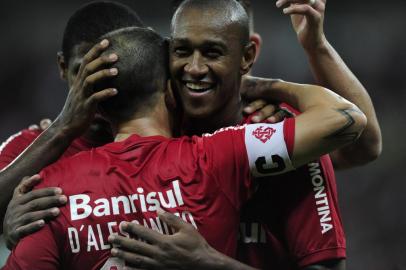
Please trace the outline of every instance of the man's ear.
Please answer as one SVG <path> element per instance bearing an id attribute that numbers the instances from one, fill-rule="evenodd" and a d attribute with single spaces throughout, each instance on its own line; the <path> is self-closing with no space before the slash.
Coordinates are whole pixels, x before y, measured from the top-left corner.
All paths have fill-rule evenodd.
<path id="1" fill-rule="evenodd" d="M 64 57 L 63 52 L 61 52 L 61 51 L 57 53 L 57 62 L 59 70 L 60 78 L 63 80 L 67 80 L 67 64 Z"/>
<path id="2" fill-rule="evenodd" d="M 240 71 L 241 75 L 243 75 L 247 74 L 250 70 L 255 60 L 256 56 L 256 46 L 254 42 L 250 41 L 248 45 L 244 48 L 243 56 L 241 62 Z"/>
<path id="3" fill-rule="evenodd" d="M 260 53 L 262 46 L 262 38 L 258 33 L 254 33 L 250 35 L 250 41 L 254 42 L 254 43 L 256 47 L 256 56 L 254 60 L 255 63 Z"/>

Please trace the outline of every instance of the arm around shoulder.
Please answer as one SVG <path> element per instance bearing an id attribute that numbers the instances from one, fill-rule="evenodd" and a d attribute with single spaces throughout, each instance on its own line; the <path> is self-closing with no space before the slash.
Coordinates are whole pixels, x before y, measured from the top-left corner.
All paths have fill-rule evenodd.
<path id="1" fill-rule="evenodd" d="M 292 164 L 296 167 L 307 163 L 325 154 L 340 148 L 348 144 L 353 143 L 359 138 L 367 124 L 367 119 L 365 115 L 357 106 L 331 91 L 325 88 L 319 86 L 298 84 L 281 81 L 274 81 L 270 95 L 275 99 L 282 102 L 286 102 L 299 109 L 303 113 L 296 117 L 294 145 L 292 159 Z"/>

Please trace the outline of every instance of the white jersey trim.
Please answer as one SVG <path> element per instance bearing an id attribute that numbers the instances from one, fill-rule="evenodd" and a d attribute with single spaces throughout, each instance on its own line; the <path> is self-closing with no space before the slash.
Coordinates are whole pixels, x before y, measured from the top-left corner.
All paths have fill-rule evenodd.
<path id="1" fill-rule="evenodd" d="M 8 144 L 12 142 L 15 138 L 22 135 L 22 131 L 19 132 L 11 136 L 5 141 L 0 145 L 0 154 L 1 156 L 2 152 Z"/>

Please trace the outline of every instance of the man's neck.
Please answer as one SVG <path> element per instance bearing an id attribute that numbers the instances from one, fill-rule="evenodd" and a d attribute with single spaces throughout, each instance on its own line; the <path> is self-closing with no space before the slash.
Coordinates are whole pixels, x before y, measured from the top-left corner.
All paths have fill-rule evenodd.
<path id="1" fill-rule="evenodd" d="M 242 113 L 242 104 L 240 101 L 238 104 L 234 104 L 228 108 L 216 113 L 209 117 L 203 118 L 190 118 L 185 115 L 182 125 L 182 133 L 189 136 L 196 135 L 201 135 L 205 133 L 212 133 L 217 130 L 223 127 L 238 125 L 241 123 L 243 118 Z"/>
<path id="2" fill-rule="evenodd" d="M 152 136 L 157 136 L 172 137 L 172 132 L 174 123 L 173 116 L 168 111 L 165 104 L 164 97 L 157 103 L 152 109 L 145 113 L 138 113 L 130 120 L 122 123 L 116 128 L 117 132 L 115 137 L 115 141 L 120 141 L 124 140 L 130 136 L 136 134 L 143 137 Z"/>
<path id="3" fill-rule="evenodd" d="M 91 123 L 90 127 L 87 130 L 81 137 L 83 139 L 91 143 L 92 145 L 97 146 L 103 145 L 112 142 L 114 139 L 110 124 L 106 122 L 107 123 L 103 123 L 95 121 L 96 122 Z"/>

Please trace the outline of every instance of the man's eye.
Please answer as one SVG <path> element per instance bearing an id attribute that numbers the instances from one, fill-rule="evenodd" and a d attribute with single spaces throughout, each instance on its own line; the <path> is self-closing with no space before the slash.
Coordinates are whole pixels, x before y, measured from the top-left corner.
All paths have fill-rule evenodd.
<path id="1" fill-rule="evenodd" d="M 209 50 L 207 51 L 206 51 L 205 55 L 209 58 L 217 58 L 223 55 L 222 54 L 220 51 L 216 50 Z"/>
<path id="2" fill-rule="evenodd" d="M 179 57 L 187 56 L 189 54 L 189 50 L 188 50 L 185 48 L 175 48 L 174 51 L 175 55 Z"/>

